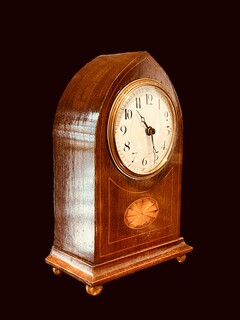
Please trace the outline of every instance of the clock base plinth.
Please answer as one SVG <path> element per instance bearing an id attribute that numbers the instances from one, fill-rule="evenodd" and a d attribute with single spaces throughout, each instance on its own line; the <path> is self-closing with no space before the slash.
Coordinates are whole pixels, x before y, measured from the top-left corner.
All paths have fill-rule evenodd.
<path id="1" fill-rule="evenodd" d="M 183 238 L 181 237 L 173 241 L 168 242 L 159 246 L 157 246 L 115 259 L 103 263 L 95 264 L 88 262 L 78 257 L 62 251 L 53 246 L 49 255 L 46 257 L 45 262 L 53 267 L 53 270 L 58 270 L 56 274 L 60 274 L 61 271 L 73 277 L 86 285 L 86 290 L 89 295 L 98 295 L 102 290 L 102 285 L 105 283 L 124 276 L 158 264 L 168 260 L 176 258 L 178 262 L 182 262 L 186 259 L 186 254 L 192 251 L 193 248 L 185 243 Z"/>

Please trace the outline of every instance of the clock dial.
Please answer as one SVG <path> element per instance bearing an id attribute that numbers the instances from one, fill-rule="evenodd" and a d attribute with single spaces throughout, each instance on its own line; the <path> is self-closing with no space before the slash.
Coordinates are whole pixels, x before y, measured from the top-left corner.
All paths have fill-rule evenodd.
<path id="1" fill-rule="evenodd" d="M 109 148 L 113 159 L 119 170 L 128 176 L 139 179 L 151 176 L 158 173 L 167 161 L 171 152 L 174 142 L 176 128 L 175 111 L 172 101 L 160 83 L 150 79 L 140 79 L 132 82 L 120 91 L 113 104 L 108 121 L 108 138 Z"/>

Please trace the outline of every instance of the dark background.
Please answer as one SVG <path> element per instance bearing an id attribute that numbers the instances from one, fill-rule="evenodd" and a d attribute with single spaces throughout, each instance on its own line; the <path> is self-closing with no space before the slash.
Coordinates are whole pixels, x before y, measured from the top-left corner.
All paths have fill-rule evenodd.
<path id="1" fill-rule="evenodd" d="M 238 126 L 234 124 L 239 103 L 232 98 L 237 95 L 233 84 L 238 82 L 235 58 L 238 39 L 236 10 L 229 1 L 227 8 L 222 2 L 211 6 L 196 2 L 189 5 L 165 5 L 160 1 L 156 6 L 153 2 L 139 3 L 129 9 L 129 3 L 114 3 L 110 6 L 103 3 L 86 5 L 69 2 L 60 4 L 26 3 L 13 4 L 2 11 L 2 95 L 5 99 L 2 105 L 2 183 L 3 191 L 2 253 L 3 303 L 9 315 L 16 313 L 28 319 L 38 318 L 69 318 L 86 316 L 95 317 L 158 317 L 195 319 L 220 315 L 230 317 L 236 312 L 237 266 L 237 235 L 236 208 L 233 203 L 234 192 L 232 176 L 236 176 L 236 164 L 234 155 L 238 150 L 233 138 Z M 53 182 L 52 127 L 57 104 L 67 84 L 79 69 L 98 55 L 147 50 L 168 74 L 178 94 L 184 118 L 184 153 L 181 232 L 186 242 L 194 248 L 182 265 L 172 260 L 106 284 L 100 296 L 92 297 L 87 295 L 83 284 L 68 276 L 56 277 L 49 266 L 43 261 L 50 251 L 53 240 Z"/>

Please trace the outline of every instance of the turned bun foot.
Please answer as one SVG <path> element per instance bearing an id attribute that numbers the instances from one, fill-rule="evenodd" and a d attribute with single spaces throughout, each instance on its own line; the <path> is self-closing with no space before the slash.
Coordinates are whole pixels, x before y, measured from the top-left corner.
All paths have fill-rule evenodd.
<path id="1" fill-rule="evenodd" d="M 86 288 L 86 292 L 90 295 L 94 296 L 99 295 L 102 291 L 103 287 L 102 285 L 96 286 L 92 286 L 86 285 L 85 288 Z"/>
<path id="2" fill-rule="evenodd" d="M 185 261 L 186 259 L 186 254 L 181 256 L 180 256 L 176 258 L 179 263 L 181 263 Z"/>
<path id="3" fill-rule="evenodd" d="M 62 275 L 62 271 L 54 267 L 52 269 L 54 274 L 58 276 Z"/>

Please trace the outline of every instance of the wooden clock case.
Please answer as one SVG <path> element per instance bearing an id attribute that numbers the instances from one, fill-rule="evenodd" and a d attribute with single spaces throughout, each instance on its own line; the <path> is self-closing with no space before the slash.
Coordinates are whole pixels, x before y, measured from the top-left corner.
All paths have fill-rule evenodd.
<path id="1" fill-rule="evenodd" d="M 53 269 L 56 274 L 63 272 L 84 283 L 89 294 L 95 295 L 101 292 L 104 283 L 171 259 L 176 258 L 181 262 L 192 249 L 180 235 L 180 224 L 183 128 L 181 109 L 178 98 L 170 79 L 160 65 L 145 51 L 106 55 L 100 55 L 88 63 L 76 73 L 67 86 L 59 102 L 55 117 L 53 129 L 54 163 L 54 241 L 50 253 L 45 260 Z M 160 173 L 148 179 L 140 180 L 130 178 L 121 173 L 116 167 L 110 155 L 107 140 L 107 123 L 110 110 L 117 93 L 131 81 L 142 78 L 150 78 L 158 81 L 165 87 L 171 98 L 175 108 L 177 123 L 177 134 L 172 154 L 169 160 Z M 124 222 L 124 213 L 130 204 L 139 199 L 149 198 L 157 199 L 159 207 L 159 213 L 155 221 L 146 227 L 133 229 L 128 227 Z"/>

